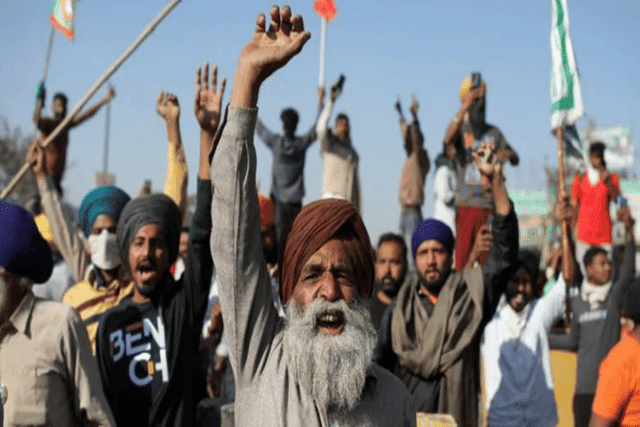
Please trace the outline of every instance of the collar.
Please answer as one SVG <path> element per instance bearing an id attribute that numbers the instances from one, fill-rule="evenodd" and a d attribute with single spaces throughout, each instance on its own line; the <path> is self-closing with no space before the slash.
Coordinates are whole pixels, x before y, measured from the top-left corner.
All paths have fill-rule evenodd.
<path id="1" fill-rule="evenodd" d="M 104 280 L 97 267 L 93 264 L 91 264 L 92 273 L 94 278 L 95 278 L 95 288 L 99 288 L 104 286 Z"/>
<path id="2" fill-rule="evenodd" d="M 30 289 L 25 295 L 20 303 L 14 312 L 9 319 L 9 323 L 11 323 L 15 329 L 24 334 L 27 335 L 27 331 L 28 325 L 32 315 L 33 309 L 35 302 L 35 297 L 32 291 Z"/>

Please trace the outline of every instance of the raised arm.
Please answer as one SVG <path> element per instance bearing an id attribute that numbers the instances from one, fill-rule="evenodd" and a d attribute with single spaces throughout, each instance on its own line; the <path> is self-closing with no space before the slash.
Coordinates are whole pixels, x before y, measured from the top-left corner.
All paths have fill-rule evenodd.
<path id="1" fill-rule="evenodd" d="M 103 98 L 95 104 L 90 107 L 86 110 L 78 114 L 72 119 L 70 123 L 70 127 L 74 127 L 79 125 L 96 114 L 99 109 L 104 105 L 111 101 L 115 96 L 115 92 L 113 88 L 109 88 L 107 92 Z"/>
<path id="2" fill-rule="evenodd" d="M 180 109 L 177 97 L 164 91 L 159 93 L 156 105 L 156 111 L 165 121 L 167 132 L 167 169 L 164 189 L 164 193 L 176 202 L 180 210 L 182 218 L 184 218 L 187 204 L 188 167 L 181 138 L 181 135 L 179 123 Z"/>
<path id="3" fill-rule="evenodd" d="M 635 222 L 631 215 L 629 208 L 628 207 L 621 210 L 621 216 L 625 226 L 625 243 L 622 268 L 619 276 L 616 280 L 611 291 L 613 297 L 619 301 L 626 291 L 635 276 L 635 258 L 636 248 L 633 230 Z"/>
<path id="4" fill-rule="evenodd" d="M 445 144 L 454 144 L 457 146 L 460 138 L 459 131 L 466 114 L 471 106 L 472 106 L 475 100 L 483 97 L 485 92 L 485 86 L 483 84 L 477 88 L 471 89 L 466 93 L 462 99 L 461 106 L 460 108 L 447 128 L 444 139 Z"/>
<path id="5" fill-rule="evenodd" d="M 518 250 L 518 227 L 517 218 L 511 202 L 508 196 L 503 177 L 501 165 L 494 152 L 484 142 L 473 155 L 473 159 L 479 170 L 490 182 L 495 209 L 492 227 L 493 235 L 493 245 L 486 259 L 483 268 L 485 288 L 485 301 L 486 305 L 484 316 L 485 321 L 489 320 L 495 311 L 500 297 L 506 286 L 516 262 Z"/>
<path id="6" fill-rule="evenodd" d="M 334 101 L 335 101 L 333 97 L 330 97 L 330 100 L 322 108 L 316 123 L 316 133 L 317 137 L 320 141 L 321 147 L 320 146 L 321 152 L 326 152 L 329 148 L 329 139 L 327 135 L 330 131 L 328 127 L 328 123 L 332 113 Z M 324 92 L 324 87 L 318 90 Z"/>
<path id="7" fill-rule="evenodd" d="M 209 64 L 207 61 L 202 68 L 198 67 L 196 73 L 194 112 L 200 127 L 200 151 L 198 175 L 199 179 L 206 180 L 210 180 L 209 157 L 213 155 L 214 148 L 213 143 L 214 137 L 220 124 L 223 97 L 226 87 L 226 76 L 222 79 L 218 91 L 217 82 L 217 65 L 214 65 L 211 71 L 211 79 L 209 82 Z"/>
<path id="8" fill-rule="evenodd" d="M 470 254 L 467 262 L 463 269 L 469 269 L 474 267 L 475 262 L 479 260 L 482 255 L 490 250 L 493 244 L 493 234 L 490 226 L 486 224 L 481 226 L 475 238 L 473 247 Z"/>
<path id="9" fill-rule="evenodd" d="M 272 73 L 283 66 L 300 51 L 311 35 L 305 31 L 301 16 L 292 16 L 289 7 L 280 8 L 273 6 L 270 12 L 270 26 L 268 30 L 266 17 L 261 13 L 257 19 L 255 33 L 240 55 L 230 103 L 221 130 L 217 135 L 218 141 L 211 167 L 213 192 L 212 215 L 216 220 L 216 225 L 212 231 L 211 248 L 218 277 L 219 291 L 231 361 L 238 384 L 250 383 L 272 341 L 277 329 L 278 315 L 271 301 L 270 281 L 263 258 L 256 187 L 256 158 L 253 138 L 257 113 L 256 107 L 261 84 Z"/>
<path id="10" fill-rule="evenodd" d="M 44 153 L 37 141 L 34 141 L 29 153 L 29 161 L 32 166 L 32 171 L 36 179 L 41 199 L 41 204 L 50 226 L 56 246 L 62 255 L 70 270 L 75 282 L 79 282 L 83 280 L 88 267 L 90 264 L 90 255 L 86 247 L 85 240 L 77 233 L 72 230 L 66 219 L 62 209 L 62 204 L 59 193 L 55 190 L 53 182 L 48 178 L 44 171 Z"/>
<path id="11" fill-rule="evenodd" d="M 46 93 L 44 82 L 45 81 L 41 81 L 38 86 L 36 96 L 36 104 L 33 115 L 33 119 L 34 123 L 38 129 L 42 130 L 41 128 L 42 112 L 44 105 Z"/>
<path id="12" fill-rule="evenodd" d="M 317 129 L 317 125 L 321 114 L 324 108 L 323 101 L 323 97 L 324 97 L 323 93 L 318 92 L 318 97 L 319 100 L 318 105 L 318 110 L 314 121 L 310 129 L 306 130 L 308 131 L 300 136 L 305 146 L 306 147 L 310 146 L 318 138 Z"/>
<path id="13" fill-rule="evenodd" d="M 257 118 L 256 128 L 256 132 L 258 136 L 265 144 L 270 149 L 272 149 L 278 137 L 279 136 L 266 127 L 260 118 Z"/>

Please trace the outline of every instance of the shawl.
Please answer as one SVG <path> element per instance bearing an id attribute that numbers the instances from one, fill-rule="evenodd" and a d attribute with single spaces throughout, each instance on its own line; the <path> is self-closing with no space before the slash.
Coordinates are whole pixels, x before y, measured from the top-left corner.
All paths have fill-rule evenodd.
<path id="1" fill-rule="evenodd" d="M 477 425 L 478 372 L 479 360 L 478 348 L 474 344 L 479 336 L 483 314 L 484 288 L 482 271 L 479 267 L 462 272 L 452 271 L 441 290 L 431 316 L 417 294 L 418 282 L 414 280 L 405 283 L 399 292 L 391 317 L 391 342 L 394 353 L 398 356 L 398 363 L 411 373 L 428 381 L 440 380 L 440 392 L 437 404 L 438 412 L 452 414 L 460 426 Z"/>

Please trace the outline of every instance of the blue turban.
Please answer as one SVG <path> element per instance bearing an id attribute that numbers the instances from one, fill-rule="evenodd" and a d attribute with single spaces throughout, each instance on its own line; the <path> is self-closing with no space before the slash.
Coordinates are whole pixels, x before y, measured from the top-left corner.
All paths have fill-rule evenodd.
<path id="1" fill-rule="evenodd" d="M 166 242 L 169 255 L 169 263 L 173 264 L 177 257 L 182 223 L 180 210 L 174 201 L 164 194 L 152 194 L 147 196 L 139 197 L 129 202 L 123 211 L 117 226 L 117 241 L 123 268 L 128 273 L 130 269 L 128 256 L 130 245 L 138 230 L 144 226 L 151 223 L 158 225 Z"/>
<path id="2" fill-rule="evenodd" d="M 82 201 L 79 211 L 79 223 L 85 237 L 90 236 L 93 224 L 98 216 L 103 214 L 109 216 L 117 224 L 122 211 L 131 198 L 122 190 L 113 186 L 106 186 L 97 188 L 88 193 Z"/>
<path id="3" fill-rule="evenodd" d="M 53 268 L 53 263 L 49 247 L 39 232 L 30 213 L 18 206 L 0 200 L 0 265 L 13 274 L 31 279 L 34 283 L 45 283 L 49 278 Z"/>
<path id="4" fill-rule="evenodd" d="M 412 237 L 412 250 L 414 259 L 418 248 L 424 241 L 431 240 L 436 240 L 441 243 L 449 254 L 452 254 L 455 244 L 455 239 L 449 226 L 439 220 L 433 219 L 427 219 L 422 221 L 417 225 Z"/>

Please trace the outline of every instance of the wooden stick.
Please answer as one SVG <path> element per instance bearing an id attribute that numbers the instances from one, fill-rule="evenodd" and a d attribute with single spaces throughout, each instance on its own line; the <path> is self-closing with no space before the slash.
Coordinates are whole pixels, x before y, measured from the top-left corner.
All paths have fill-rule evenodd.
<path id="1" fill-rule="evenodd" d="M 105 82 L 122 64 L 153 31 L 157 26 L 177 5 L 182 0 L 171 0 L 153 21 L 149 24 L 132 44 L 98 79 L 81 100 L 65 118 L 41 144 L 42 148 L 46 148 L 53 139 L 57 137 L 60 133 L 80 111 Z M 0 199 L 6 199 L 12 192 L 21 179 L 31 166 L 29 162 L 26 162 L 0 195 Z"/>
<path id="2" fill-rule="evenodd" d="M 570 324 L 571 303 L 569 294 L 570 288 L 573 285 L 574 273 L 571 268 L 572 264 L 570 261 L 574 256 L 570 238 L 570 229 L 568 220 L 565 219 L 560 222 L 561 229 L 562 259 L 562 273 L 566 284 L 565 307 L 565 317 L 566 325 Z M 564 199 L 567 195 L 565 177 L 565 167 L 564 144 L 563 131 L 561 126 L 557 130 L 558 173 L 558 200 Z"/>
<path id="3" fill-rule="evenodd" d="M 42 81 L 43 82 L 45 81 L 47 76 L 49 67 L 52 48 L 54 37 L 55 29 L 52 24 L 49 36 L 47 51 L 44 68 L 43 72 Z"/>

